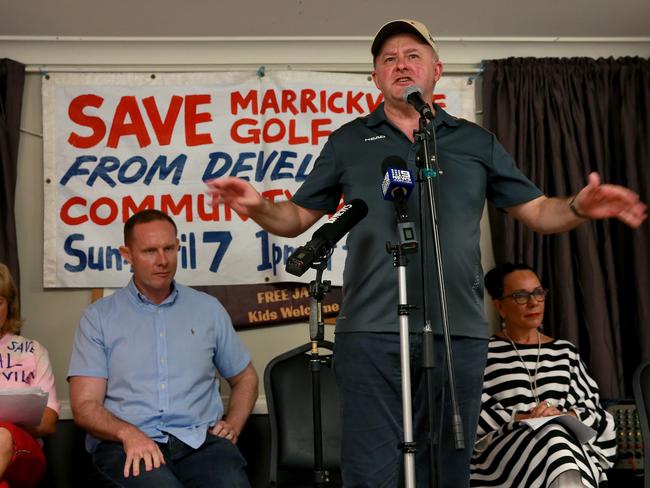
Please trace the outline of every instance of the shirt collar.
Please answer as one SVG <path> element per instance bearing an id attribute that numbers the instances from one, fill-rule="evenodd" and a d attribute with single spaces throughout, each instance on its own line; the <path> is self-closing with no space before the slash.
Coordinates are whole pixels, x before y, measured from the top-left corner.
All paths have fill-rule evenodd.
<path id="1" fill-rule="evenodd" d="M 435 127 L 438 127 L 443 124 L 450 127 L 456 127 L 460 125 L 458 119 L 454 117 L 449 114 L 437 104 L 434 102 L 434 106 L 436 114 L 434 121 Z"/>
<path id="2" fill-rule="evenodd" d="M 458 119 L 450 115 L 437 104 L 434 104 L 436 115 L 434 119 L 434 126 L 437 130 L 443 124 L 450 127 L 457 127 L 459 124 Z M 384 102 L 382 102 L 379 107 L 370 114 L 366 119 L 366 125 L 369 127 L 374 127 L 384 123 L 389 123 L 384 110 Z"/>
<path id="3" fill-rule="evenodd" d="M 159 304 L 155 304 L 139 291 L 134 282 L 132 277 L 129 283 L 126 288 L 130 296 L 134 299 L 136 303 L 145 305 L 158 306 L 165 306 L 174 304 L 179 294 L 179 288 L 176 284 L 175 280 L 173 280 L 171 285 L 172 289 L 171 293 L 166 297 L 164 301 Z"/>

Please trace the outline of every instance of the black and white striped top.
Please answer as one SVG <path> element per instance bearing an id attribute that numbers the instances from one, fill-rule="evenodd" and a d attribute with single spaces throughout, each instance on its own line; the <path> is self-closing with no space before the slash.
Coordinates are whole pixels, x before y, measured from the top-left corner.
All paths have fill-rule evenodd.
<path id="1" fill-rule="evenodd" d="M 482 406 L 472 464 L 472 486 L 531 487 L 546 487 L 559 475 L 568 470 L 579 470 L 585 486 L 597 487 L 605 478 L 604 470 L 610 468 L 616 452 L 614 420 L 600 405 L 597 385 L 589 375 L 574 345 L 564 340 L 556 340 L 541 345 L 539 364 L 537 364 L 538 344 L 517 344 L 521 359 L 510 342 L 495 336 L 491 338 L 484 379 Z M 582 422 L 597 432 L 597 436 L 586 444 L 580 444 L 566 428 L 552 422 L 537 431 L 513 419 L 516 413 L 530 411 L 536 404 L 536 395 L 540 402 L 547 401 L 561 411 L 574 411 Z M 532 393 L 529 375 L 534 375 L 537 363 L 536 391 Z M 522 358 L 528 369 L 528 373 L 522 362 Z"/>

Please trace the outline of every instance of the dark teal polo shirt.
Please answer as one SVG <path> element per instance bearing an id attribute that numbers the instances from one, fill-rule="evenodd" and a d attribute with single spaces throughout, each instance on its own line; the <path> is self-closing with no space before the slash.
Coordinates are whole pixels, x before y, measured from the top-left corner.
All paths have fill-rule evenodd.
<path id="1" fill-rule="evenodd" d="M 387 156 L 396 155 L 403 159 L 413 174 L 417 174 L 416 160 L 421 144 L 410 140 L 386 119 L 383 104 L 368 116 L 349 122 L 331 134 L 306 181 L 292 198 L 293 202 L 305 208 L 334 212 L 343 194 L 346 202 L 357 198 L 365 201 L 369 209 L 367 217 L 353 228 L 347 239 L 348 253 L 343 276 L 343 304 L 337 323 L 337 333 L 358 332 L 399 332 L 397 272 L 385 247 L 387 241 L 397 242 L 395 210 L 393 202 L 383 200 L 381 188 L 383 177 L 381 166 Z M 500 208 L 514 206 L 541 196 L 542 192 L 520 172 L 514 161 L 492 134 L 473 123 L 455 118 L 436 105 L 435 129 L 439 162 L 443 174 L 434 180 L 451 335 L 488 338 L 483 299 L 483 275 L 480 252 L 480 222 L 486 198 Z M 429 296 L 430 317 L 435 332 L 441 332 L 437 277 L 434 253 L 429 253 L 427 284 L 422 283 L 421 258 L 419 253 L 410 255 L 406 272 L 409 303 L 420 307 L 410 313 L 409 324 L 412 331 L 420 331 L 424 325 L 422 288 Z M 420 244 L 433 241 L 427 217 L 424 230 L 419 224 L 419 192 L 417 184 L 408 202 L 410 217 L 416 224 Z"/>

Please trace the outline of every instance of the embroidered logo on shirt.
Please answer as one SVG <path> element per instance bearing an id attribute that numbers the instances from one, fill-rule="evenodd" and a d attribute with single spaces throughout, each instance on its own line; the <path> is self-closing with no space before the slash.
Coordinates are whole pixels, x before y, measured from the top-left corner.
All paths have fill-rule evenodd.
<path id="1" fill-rule="evenodd" d="M 386 136 L 384 135 L 377 135 L 372 137 L 366 138 L 365 137 L 364 142 L 371 142 L 377 140 L 386 138 Z"/>

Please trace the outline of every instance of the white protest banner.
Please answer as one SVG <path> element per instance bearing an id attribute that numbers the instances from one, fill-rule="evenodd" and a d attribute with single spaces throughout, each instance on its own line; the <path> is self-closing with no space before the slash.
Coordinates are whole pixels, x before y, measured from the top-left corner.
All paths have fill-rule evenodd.
<path id="1" fill-rule="evenodd" d="M 211 207 L 203 181 L 226 175 L 244 178 L 267 197 L 276 200 L 290 199 L 307 176 L 329 134 L 342 124 L 373 111 L 383 98 L 367 75 L 302 72 L 269 72 L 263 77 L 251 72 L 177 74 L 49 74 L 43 81 L 44 162 L 45 192 L 44 283 L 46 287 L 122 287 L 130 277 L 129 265 L 119 256 L 124 222 L 136 211 L 154 207 L 170 214 L 178 224 L 180 244 L 178 280 L 189 285 L 216 285 L 270 283 L 296 280 L 285 272 L 284 263 L 295 247 L 305 244 L 305 237 L 290 239 L 275 237 L 223 205 Z M 472 120 L 474 115 L 474 91 L 465 77 L 447 77 L 436 87 L 436 99 L 452 114 Z M 333 254 L 328 277 L 334 285 L 340 285 L 346 250 L 342 240 Z"/>

